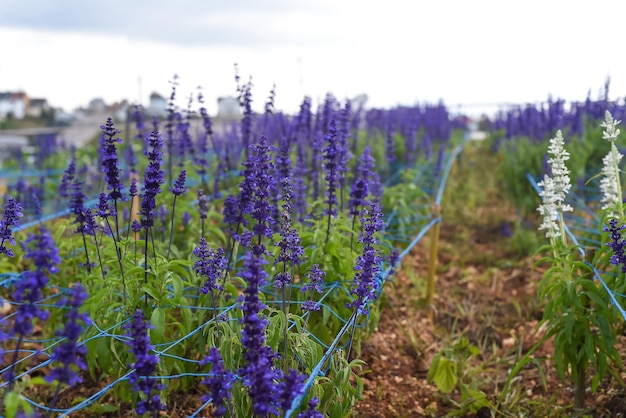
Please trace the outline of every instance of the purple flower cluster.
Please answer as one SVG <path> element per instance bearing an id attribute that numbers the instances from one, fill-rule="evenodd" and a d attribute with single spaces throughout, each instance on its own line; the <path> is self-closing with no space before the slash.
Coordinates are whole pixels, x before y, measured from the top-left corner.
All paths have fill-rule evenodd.
<path id="1" fill-rule="evenodd" d="M 282 179 L 283 191 L 283 201 L 282 220 L 279 232 L 280 237 L 280 241 L 275 244 L 281 249 L 273 264 L 283 263 L 283 271 L 277 274 L 274 280 L 274 284 L 277 289 L 282 288 L 293 281 L 291 275 L 287 270 L 288 265 L 291 264 L 291 269 L 303 262 L 304 249 L 301 245 L 301 241 L 297 229 L 292 227 L 290 201 L 292 197 L 290 182 L 290 177 L 285 177 Z"/>
<path id="2" fill-rule="evenodd" d="M 69 310 L 65 315 L 65 328 L 61 331 L 57 332 L 57 336 L 62 337 L 64 341 L 57 345 L 52 353 L 51 360 L 62 364 L 62 366 L 54 369 L 45 379 L 49 382 L 56 380 L 61 383 L 69 385 L 82 382 L 82 377 L 71 367 L 74 366 L 81 370 L 86 370 L 86 365 L 84 359 L 87 352 L 85 345 L 77 345 L 83 327 L 81 322 L 85 325 L 89 325 L 91 321 L 88 315 L 79 313 L 79 309 L 87 297 L 87 293 L 82 285 L 78 284 L 72 286 L 70 300 L 64 299 L 60 302 L 60 306 L 69 306 Z"/>
<path id="3" fill-rule="evenodd" d="M 298 415 L 298 418 L 324 418 L 324 415 L 317 410 L 315 409 L 317 408 L 319 404 L 319 400 L 317 397 L 313 397 L 309 402 L 308 405 L 308 409 Z"/>
<path id="4" fill-rule="evenodd" d="M 335 216 L 337 213 L 337 197 L 336 195 L 339 184 L 339 162 L 341 151 L 339 143 L 339 131 L 334 120 L 331 120 L 328 133 L 325 137 L 327 144 L 323 151 L 323 152 L 326 186 L 326 201 L 327 207 L 325 210 L 324 214 L 329 216 Z"/>
<path id="5" fill-rule="evenodd" d="M 82 190 L 83 183 L 77 178 L 75 178 L 72 187 L 69 205 L 70 209 L 70 213 L 74 214 L 75 217 L 73 223 L 78 225 L 76 232 L 88 235 L 93 235 L 97 228 L 91 209 L 85 208 L 85 203 L 86 197 Z"/>
<path id="6" fill-rule="evenodd" d="M 243 180 L 240 185 L 240 192 L 237 197 L 231 195 L 225 200 L 223 212 L 225 223 L 231 225 L 232 236 L 245 246 L 250 245 L 252 236 L 258 236 L 258 250 L 263 253 L 266 249 L 261 243 L 262 237 L 272 238 L 273 232 L 273 227 L 276 221 L 271 217 L 275 210 L 274 206 L 270 202 L 270 196 L 275 180 L 273 176 L 274 166 L 270 152 L 270 147 L 265 136 L 261 136 L 259 143 L 250 146 L 252 152 L 247 161 L 241 164 L 246 168 L 242 171 Z M 239 234 L 239 226 L 247 227 L 248 221 L 245 216 L 247 213 L 256 221 L 252 228 L 252 232 L 244 230 L 243 234 Z"/>
<path id="7" fill-rule="evenodd" d="M 122 143 L 121 138 L 116 137 L 122 132 L 115 128 L 111 118 L 108 118 L 105 125 L 101 126 L 102 132 L 100 146 L 100 155 L 102 167 L 107 185 L 109 199 L 115 201 L 124 199 L 122 192 L 123 186 L 120 179 L 119 163 L 117 153 L 117 143 Z"/>
<path id="8" fill-rule="evenodd" d="M 227 261 L 224 255 L 223 249 L 219 248 L 215 250 L 208 248 L 206 239 L 203 236 L 200 240 L 200 245 L 193 250 L 193 254 L 200 259 L 194 263 L 194 270 L 198 275 L 206 278 L 204 285 L 200 288 L 199 292 L 206 294 L 216 289 L 221 291 L 222 287 L 216 282 L 220 277 L 222 270 L 226 267 Z"/>
<path id="9" fill-rule="evenodd" d="M 15 284 L 14 300 L 21 303 L 18 307 L 14 327 L 14 335 L 29 336 L 33 329 L 32 319 L 37 318 L 44 321 L 49 317 L 49 313 L 40 308 L 37 304 L 43 297 L 43 291 L 49 281 L 48 276 L 58 271 L 57 267 L 61 261 L 57 247 L 49 231 L 43 226 L 39 226 L 38 233 L 29 235 L 24 244 L 25 259 L 31 260 L 34 266 L 33 270 L 26 271 L 22 274 L 22 278 Z"/>
<path id="10" fill-rule="evenodd" d="M 5 254 L 9 257 L 15 257 L 12 249 L 6 247 L 5 242 L 8 242 L 13 245 L 17 244 L 12 234 L 12 228 L 19 227 L 19 218 L 23 216 L 22 208 L 19 202 L 13 198 L 9 196 L 5 204 L 3 217 L 0 221 L 0 254 Z"/>
<path id="11" fill-rule="evenodd" d="M 175 196 L 179 196 L 187 192 L 187 187 L 185 186 L 186 178 L 186 170 L 183 169 L 179 175 L 176 179 L 173 186 L 169 188 L 169 192 L 170 190 Z"/>
<path id="12" fill-rule="evenodd" d="M 621 266 L 621 271 L 626 274 L 626 253 L 625 255 L 626 240 L 622 238 L 620 231 L 626 229 L 626 225 L 618 225 L 618 221 L 614 218 L 609 221 L 610 227 L 603 226 L 603 230 L 606 232 L 610 232 L 611 241 L 606 244 L 608 246 L 612 249 L 614 254 L 611 254 L 610 263 L 617 266 Z"/>
<path id="13" fill-rule="evenodd" d="M 364 209 L 362 212 L 362 232 L 358 242 L 364 243 L 363 253 L 358 258 L 354 268 L 356 272 L 353 282 L 353 293 L 355 296 L 355 300 L 346 306 L 356 308 L 360 314 L 365 314 L 368 312 L 367 304 L 375 299 L 378 286 L 376 280 L 380 273 L 382 258 L 375 246 L 378 242 L 374 235 L 383 228 L 382 213 L 379 204 L 375 202 L 370 205 L 370 209 Z"/>
<path id="14" fill-rule="evenodd" d="M 349 209 L 351 215 L 356 216 L 360 215 L 361 208 L 366 205 L 366 200 L 368 196 L 370 187 L 370 180 L 375 164 L 375 162 L 371 155 L 371 151 L 368 143 L 365 148 L 361 156 L 357 161 L 355 177 L 350 194 Z"/>
<path id="15" fill-rule="evenodd" d="M 238 87 L 240 105 L 243 109 L 243 117 L 241 123 L 241 133 L 243 145 L 246 152 L 246 157 L 249 157 L 249 146 L 252 139 L 252 119 L 253 115 L 251 106 L 252 102 L 252 95 L 251 91 L 253 86 L 251 80 L 247 83 Z"/>
<path id="16" fill-rule="evenodd" d="M 285 412 L 290 408 L 295 397 L 301 393 L 304 385 L 305 376 L 297 371 L 292 369 L 290 369 L 283 377 L 283 379 L 278 383 L 278 387 L 280 403 L 280 406 Z"/>
<path id="17" fill-rule="evenodd" d="M 252 401 L 254 414 L 260 416 L 266 416 L 270 414 L 278 415 L 277 404 L 280 396 L 276 388 L 275 382 L 279 380 L 280 369 L 274 368 L 274 361 L 277 356 L 270 347 L 266 345 L 265 330 L 269 321 L 261 316 L 261 311 L 266 307 L 259 298 L 259 290 L 266 282 L 267 275 L 262 266 L 267 263 L 264 259 L 249 251 L 244 257 L 244 271 L 242 275 L 247 284 L 244 294 L 242 310 L 243 314 L 242 322 L 243 328 L 241 341 L 243 348 L 243 359 L 244 365 L 239 372 L 243 379 L 244 386 L 248 387 L 248 393 Z"/>
<path id="18" fill-rule="evenodd" d="M 141 196 L 141 208 L 140 212 L 142 215 L 141 223 L 144 230 L 154 226 L 154 221 L 156 206 L 156 197 L 161 191 L 161 186 L 164 181 L 164 173 L 161 169 L 163 155 L 161 150 L 163 146 L 163 141 L 156 129 L 151 134 L 148 140 L 148 145 L 149 149 L 144 152 L 148 159 L 148 164 L 145 171 L 144 180 Z"/>
<path id="19" fill-rule="evenodd" d="M 204 380 L 200 383 L 209 386 L 209 393 L 201 398 L 203 402 L 212 401 L 214 408 L 213 414 L 217 417 L 221 417 L 225 415 L 230 403 L 231 395 L 230 391 L 235 380 L 234 373 L 225 370 L 222 357 L 216 347 L 211 347 L 208 355 L 201 364 L 212 364 L 211 374 Z"/>
<path id="20" fill-rule="evenodd" d="M 199 215 L 200 219 L 204 220 L 207 219 L 208 211 L 208 206 L 207 199 L 205 194 L 204 189 L 200 188 L 198 190 L 198 195 Z"/>
<path id="21" fill-rule="evenodd" d="M 157 380 L 150 377 L 156 372 L 156 367 L 159 361 L 158 356 L 149 353 L 154 348 L 151 344 L 148 334 L 149 325 L 145 319 L 141 310 L 137 309 L 134 314 L 130 323 L 124 326 L 132 339 L 126 343 L 131 347 L 130 351 L 135 357 L 135 362 L 129 365 L 135 371 L 130 376 L 129 381 L 132 386 L 134 391 L 143 393 L 145 398 L 137 402 L 136 411 L 140 416 L 147 412 L 155 414 L 159 411 L 165 409 L 165 405 L 161 401 L 158 393 L 154 393 L 163 389 L 163 385 L 157 383 Z"/>
<path id="22" fill-rule="evenodd" d="M 319 303 L 313 302 L 313 292 L 322 293 L 323 291 L 323 287 L 325 272 L 319 268 L 318 264 L 314 264 L 311 269 L 307 274 L 306 272 L 306 277 L 310 280 L 308 284 L 306 284 L 301 287 L 301 291 L 304 292 L 311 291 L 311 298 L 307 301 L 302 304 L 302 309 L 307 311 L 320 310 Z"/>
<path id="23" fill-rule="evenodd" d="M 111 216 L 115 216 L 115 212 L 111 210 L 109 203 L 109 198 L 106 193 L 102 192 L 100 195 L 99 202 L 96 207 L 97 210 L 95 214 L 103 219 L 109 218 L 107 217 Z"/>
<path id="24" fill-rule="evenodd" d="M 71 192 L 71 188 L 76 174 L 76 163 L 75 158 L 72 158 L 66 170 L 64 171 L 58 190 L 61 197 L 66 199 L 70 197 Z"/>

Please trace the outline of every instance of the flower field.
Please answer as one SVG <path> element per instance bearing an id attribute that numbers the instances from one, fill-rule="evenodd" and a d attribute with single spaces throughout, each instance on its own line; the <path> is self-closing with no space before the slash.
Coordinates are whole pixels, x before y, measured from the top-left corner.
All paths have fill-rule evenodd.
<path id="1" fill-rule="evenodd" d="M 0 177 L 6 187 L 0 221 L 0 393 L 3 416 L 229 416 L 334 417 L 359 416 L 535 416 L 615 413 L 623 389 L 625 241 L 620 235 L 625 221 L 621 175 L 620 121 L 626 114 L 626 104 L 605 99 L 571 103 L 551 100 L 538 106 L 516 106 L 483 123 L 488 140 L 471 142 L 466 119 L 451 114 L 443 104 L 363 110 L 329 94 L 317 106 L 306 96 L 297 114 L 289 115 L 275 109 L 272 90 L 260 115 L 252 112 L 253 85 L 235 76 L 242 117 L 229 123 L 209 117 L 201 92 L 185 101 L 177 97 L 178 81 L 174 79 L 165 119 L 151 118 L 137 105 L 124 131 L 112 118 L 102 121 L 100 138 L 80 149 L 68 148 L 55 136 L 38 137 L 32 155 L 18 150 L 3 166 Z"/>
<path id="2" fill-rule="evenodd" d="M 174 81 L 166 120 L 149 119 L 139 106 L 132 113 L 132 129 L 123 135 L 111 118 L 103 122 L 101 138 L 92 146 L 69 150 L 56 138 L 43 138 L 32 157 L 18 154 L 5 165 L 2 175 L 8 182 L 1 227 L 0 258 L 3 307 L 0 327 L 2 346 L 1 392 L 5 416 L 88 416 L 112 414 L 214 416 L 345 416 L 351 412 L 362 393 L 360 346 L 376 326 L 380 313 L 379 296 L 407 254 L 427 234 L 438 230 L 440 206 L 448 174 L 464 143 L 464 125 L 450 116 L 443 105 L 363 111 L 328 95 L 315 111 L 311 99 L 304 98 L 299 114 L 290 116 L 274 110 L 272 92 L 261 115 L 251 113 L 252 85 L 236 79 L 243 118 L 216 133 L 200 94 L 179 108 Z M 177 395 L 191 392 L 198 393 L 183 406 L 171 402 Z"/>

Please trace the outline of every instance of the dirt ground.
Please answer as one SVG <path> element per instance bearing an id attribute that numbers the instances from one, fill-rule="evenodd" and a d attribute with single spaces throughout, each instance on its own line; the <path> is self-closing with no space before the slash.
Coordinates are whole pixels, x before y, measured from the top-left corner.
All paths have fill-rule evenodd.
<path id="1" fill-rule="evenodd" d="M 385 289 L 385 306 L 377 329 L 362 349 L 362 357 L 368 364 L 362 376 L 365 383 L 364 398 L 356 406 L 354 417 L 438 417 L 447 415 L 484 417 L 517 416 L 541 417 L 548 416 L 578 416 L 611 417 L 626 416 L 626 391 L 617 379 L 606 379 L 593 396 L 588 390 L 585 411 L 572 411 L 573 391 L 557 375 L 550 360 L 553 353 L 550 339 L 532 354 L 538 361 L 523 368 L 511 383 L 509 391 L 498 400 L 510 371 L 525 353 L 545 335 L 540 324 L 542 310 L 536 299 L 536 288 L 545 268 L 533 266 L 533 257 L 520 257 L 507 252 L 507 238 L 497 226 L 491 227 L 466 225 L 453 227 L 449 225 L 442 232 L 437 281 L 437 294 L 431 308 L 423 307 L 420 299 L 424 297 L 430 246 L 427 239 L 406 258 L 396 281 Z M 461 408 L 459 388 L 447 395 L 442 394 L 427 378 L 432 359 L 440 351 L 455 344 L 463 335 L 481 352 L 470 359 L 465 369 L 465 379 L 475 384 L 485 393 L 490 405 L 474 412 Z"/>

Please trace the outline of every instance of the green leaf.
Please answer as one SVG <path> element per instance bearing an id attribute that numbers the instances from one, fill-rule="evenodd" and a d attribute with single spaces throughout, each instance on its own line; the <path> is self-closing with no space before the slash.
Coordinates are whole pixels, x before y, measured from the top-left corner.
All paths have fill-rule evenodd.
<path id="1" fill-rule="evenodd" d="M 159 307 L 154 310 L 151 316 L 150 322 L 155 327 L 151 331 L 151 338 L 157 338 L 161 340 L 164 334 L 165 330 L 165 313 L 164 309 Z"/>
<path id="2" fill-rule="evenodd" d="M 487 398 L 486 394 L 482 391 L 475 389 L 469 388 L 464 386 L 463 395 L 463 401 L 467 400 L 471 400 L 472 402 L 469 406 L 470 410 L 475 413 L 482 408 L 485 407 L 489 408 L 491 405 Z"/>
<path id="3" fill-rule="evenodd" d="M 183 288 L 183 282 L 181 278 L 178 274 L 174 274 L 169 277 L 167 281 L 171 284 L 173 288 L 173 292 L 174 296 L 172 302 L 176 304 L 179 303 L 182 296 Z"/>
<path id="4" fill-rule="evenodd" d="M 456 363 L 442 356 L 438 362 L 437 369 L 434 375 L 433 380 L 439 390 L 446 394 L 452 392 L 456 386 L 458 380 L 457 377 L 457 367 Z"/>
<path id="5" fill-rule="evenodd" d="M 7 418 L 13 418 L 17 415 L 18 409 L 21 403 L 20 397 L 18 393 L 13 391 L 5 395 L 4 404 L 5 402 L 5 412 Z"/>

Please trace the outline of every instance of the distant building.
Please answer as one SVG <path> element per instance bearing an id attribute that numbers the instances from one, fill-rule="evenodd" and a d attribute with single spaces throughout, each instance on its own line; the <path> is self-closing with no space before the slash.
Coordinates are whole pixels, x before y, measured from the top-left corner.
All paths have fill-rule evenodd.
<path id="1" fill-rule="evenodd" d="M 0 92 L 0 120 L 10 117 L 17 119 L 23 119 L 26 115 L 26 111 L 28 107 L 29 99 L 25 92 Z"/>
<path id="2" fill-rule="evenodd" d="M 240 105 L 238 99 L 232 96 L 227 96 L 225 97 L 220 97 L 217 99 L 218 107 L 217 117 L 223 119 L 233 119 L 241 117 L 241 110 Z"/>
<path id="3" fill-rule="evenodd" d="M 94 98 L 89 102 L 87 110 L 91 113 L 96 114 L 103 113 L 105 112 L 107 108 L 106 104 L 102 98 Z"/>
<path id="4" fill-rule="evenodd" d="M 35 118 L 41 118 L 48 114 L 50 110 L 50 108 L 48 104 L 47 99 L 41 98 L 33 98 L 29 100 L 29 105 L 26 112 L 27 116 Z"/>
<path id="5" fill-rule="evenodd" d="M 129 114 L 129 104 L 127 100 L 122 100 L 124 101 L 114 103 L 111 107 L 109 112 L 113 114 L 113 119 L 115 123 L 121 123 L 125 122 L 128 118 Z"/>
<path id="6" fill-rule="evenodd" d="M 146 112 L 149 116 L 164 117 L 167 115 L 167 101 L 164 97 L 154 91 L 150 96 L 150 100 Z"/>

